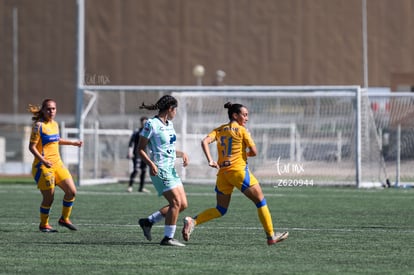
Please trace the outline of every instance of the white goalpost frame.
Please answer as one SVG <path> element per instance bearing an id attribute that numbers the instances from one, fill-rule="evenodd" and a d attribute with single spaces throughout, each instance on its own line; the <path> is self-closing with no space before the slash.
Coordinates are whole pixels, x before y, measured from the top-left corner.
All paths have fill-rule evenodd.
<path id="1" fill-rule="evenodd" d="M 260 97 L 264 98 L 271 95 L 272 93 L 276 93 L 280 96 L 285 96 L 290 98 L 335 97 L 350 97 L 356 99 L 356 114 L 355 119 L 357 128 L 355 137 L 356 147 L 356 154 L 355 165 L 356 169 L 355 178 L 357 188 L 361 180 L 360 172 L 361 168 L 361 120 L 361 99 L 361 90 L 359 86 L 223 86 L 219 87 L 215 86 L 108 86 L 85 86 L 78 87 L 82 96 L 84 92 L 91 94 L 98 92 L 103 93 L 111 91 L 122 91 L 122 93 L 151 91 L 158 92 L 177 92 L 182 94 L 191 95 L 199 97 L 203 97 L 203 93 L 207 93 L 208 96 L 223 95 L 223 90 L 227 93 L 234 94 L 235 97 L 239 96 L 250 97 Z M 79 137 L 81 140 L 84 136 L 84 127 L 83 123 L 86 116 L 94 102 L 94 97 L 92 97 L 84 112 L 80 115 L 79 124 Z M 79 185 L 83 181 L 82 177 L 83 173 L 83 150 L 79 150 L 79 163 L 78 167 Z M 187 117 L 183 115 L 181 129 L 179 130 L 182 139 L 185 139 L 187 134 L 185 129 L 187 122 Z M 81 104 L 80 109 L 82 109 L 83 103 L 80 99 Z M 183 176 L 185 179 L 185 170 L 183 170 Z M 184 107 L 187 104 L 179 104 Z M 283 126 L 287 128 L 287 125 Z"/>
<path id="2" fill-rule="evenodd" d="M 410 179 L 406 176 L 413 177 L 409 170 L 407 174 L 407 160 L 403 155 L 407 156 L 407 150 L 402 154 L 401 146 L 413 146 L 407 143 L 407 136 L 401 137 L 400 131 L 395 119 L 400 120 L 407 112 L 403 109 L 413 105 L 414 94 L 410 93 L 392 93 L 388 94 L 378 93 L 371 93 L 369 99 L 365 91 L 357 86 L 259 86 L 215 86 L 211 87 L 207 86 L 158 86 L 154 90 L 154 86 L 84 86 L 85 103 L 83 107 L 85 111 L 81 116 L 82 126 L 88 112 L 92 107 L 95 97 L 99 95 L 101 99 L 101 103 L 105 102 L 106 94 L 112 94 L 112 99 L 115 94 L 119 101 L 116 105 L 119 110 L 121 115 L 127 117 L 134 113 L 129 110 L 126 116 L 122 109 L 127 97 L 129 102 L 135 102 L 139 104 L 140 100 L 131 101 L 130 99 L 143 98 L 139 95 L 141 92 L 149 92 L 158 98 L 157 93 L 162 94 L 171 93 L 179 99 L 181 108 L 186 106 L 185 102 L 186 98 L 184 95 L 189 96 L 189 113 L 191 117 L 190 121 L 185 115 L 185 109 L 179 109 L 180 116 L 178 122 L 179 127 L 176 129 L 180 140 L 186 140 L 190 145 L 190 151 L 194 150 L 194 142 L 202 138 L 199 134 L 191 132 L 192 124 L 197 123 L 198 117 L 197 112 L 193 112 L 199 108 L 197 102 L 201 101 L 206 106 L 214 106 L 222 100 L 217 100 L 220 95 L 226 97 L 233 102 L 233 99 L 241 98 L 250 102 L 248 106 L 251 107 L 250 103 L 267 102 L 267 97 L 276 98 L 271 94 L 283 95 L 280 99 L 297 98 L 300 100 L 304 98 L 331 98 L 335 97 L 344 99 L 347 97 L 352 100 L 354 107 L 352 113 L 355 122 L 354 125 L 355 132 L 352 136 L 355 141 L 352 151 L 353 157 L 355 180 L 352 184 L 356 184 L 356 187 L 379 187 L 384 185 L 384 179 L 395 179 L 395 186 L 398 187 L 402 182 L 410 184 Z M 255 129 L 261 129 L 272 128 L 271 132 L 275 134 L 274 129 L 288 129 L 283 132 L 290 131 L 290 159 L 292 162 L 301 161 L 302 148 L 301 143 L 302 131 L 298 132 L 298 136 L 295 137 L 295 124 L 291 125 L 287 123 L 272 123 L 278 121 L 276 116 L 272 115 L 273 119 L 268 124 L 261 113 L 262 118 L 249 126 Z M 88 121 L 89 129 L 80 126 L 78 133 L 83 137 L 87 134 L 92 139 L 92 133 L 98 137 L 94 140 L 90 140 L 89 143 L 94 142 L 96 153 L 100 134 L 110 138 L 119 135 L 123 131 L 122 135 L 126 136 L 131 130 L 132 124 L 124 125 L 125 128 L 113 129 L 104 128 L 100 129 L 89 117 Z M 389 161 L 384 162 L 382 148 L 383 129 L 392 131 L 396 130 L 395 139 L 392 144 L 397 145 L 395 162 Z M 376 99 L 389 104 L 387 108 L 391 108 L 387 112 L 382 114 L 388 116 L 384 120 L 378 117 L 373 111 L 373 103 L 378 102 Z M 343 144 L 340 128 L 337 134 L 336 144 L 337 146 L 336 152 L 340 152 L 341 145 L 349 143 L 349 134 Z M 380 156 L 381 160 L 377 158 L 381 164 L 376 166 L 375 162 L 367 163 L 367 157 L 371 149 L 376 151 L 373 156 Z M 266 145 L 271 144 L 265 141 L 265 132 L 259 131 L 263 134 L 256 136 L 256 141 L 262 142 L 261 151 L 266 152 Z M 89 155 L 89 159 L 87 163 L 90 169 L 94 167 L 103 167 L 97 157 L 93 158 Z M 201 133 L 208 129 L 213 129 L 216 125 L 212 121 L 221 121 L 216 118 L 207 122 L 207 125 L 203 124 L 203 131 L 200 127 Z M 397 167 L 392 171 L 396 171 L 396 175 L 392 172 L 388 178 L 386 167 L 394 166 L 394 162 Z M 83 151 L 80 151 L 81 159 L 79 167 L 81 172 L 83 168 L 83 163 L 87 158 L 83 158 Z M 378 169 L 379 173 L 371 177 L 367 177 L 367 171 L 375 171 Z M 317 144 L 323 140 L 306 141 L 307 137 L 304 141 L 308 144 L 312 143 Z M 288 145 L 287 136 L 282 138 L 281 144 Z M 403 122 L 405 129 L 413 129 L 406 125 L 406 118 Z M 272 134 L 268 136 L 273 139 L 272 143 L 275 144 L 275 136 Z M 275 157 L 272 158 L 260 157 L 273 162 Z M 186 126 L 188 123 L 190 132 L 186 133 Z M 394 117 L 392 124 L 388 124 L 391 117 Z M 372 148 L 367 150 L 367 144 L 371 144 Z M 338 161 L 338 168 L 341 169 L 341 161 Z M 252 113 L 255 116 L 259 114 L 257 110 Z M 194 175 L 194 170 L 192 169 L 187 171 Z M 183 150 L 187 144 L 183 143 L 178 145 L 184 146 Z M 106 117 L 109 121 L 115 117 Z M 183 179 L 185 179 L 185 170 L 183 170 Z M 337 89 L 345 89 L 348 91 L 341 91 Z M 315 110 L 320 109 L 315 104 Z M 328 143 L 333 144 L 332 138 Z M 258 98 L 252 101 L 249 98 Z M 402 165 L 406 170 L 401 170 Z M 319 117 L 315 115 L 315 120 Z M 91 179 L 89 173 L 88 180 Z M 403 177 L 403 182 L 399 179 Z M 131 122 L 129 119 L 124 121 Z M 200 100 L 204 97 L 206 100 Z M 294 140 L 296 144 L 292 145 Z M 149 95 L 146 93 L 145 98 Z M 200 162 L 198 161 L 192 165 Z"/>
<path id="3" fill-rule="evenodd" d="M 356 147 L 356 187 L 359 188 L 361 183 L 361 177 L 362 179 L 361 172 L 362 162 L 361 155 L 362 149 L 361 145 L 362 141 L 361 132 L 362 126 L 361 117 L 362 117 L 361 113 L 362 103 L 361 101 L 362 91 L 360 87 L 358 87 L 356 94 L 356 118 L 355 116 L 356 124 L 356 133 L 355 137 Z"/>

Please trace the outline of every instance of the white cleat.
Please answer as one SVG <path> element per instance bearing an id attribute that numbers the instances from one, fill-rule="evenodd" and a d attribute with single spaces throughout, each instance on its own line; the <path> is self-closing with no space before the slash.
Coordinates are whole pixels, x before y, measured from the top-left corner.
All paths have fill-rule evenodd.
<path id="1" fill-rule="evenodd" d="M 195 222 L 193 218 L 189 217 L 185 217 L 184 220 L 184 226 L 182 232 L 183 239 L 186 241 L 189 241 L 190 237 L 190 236 L 194 230 L 195 226 Z"/>

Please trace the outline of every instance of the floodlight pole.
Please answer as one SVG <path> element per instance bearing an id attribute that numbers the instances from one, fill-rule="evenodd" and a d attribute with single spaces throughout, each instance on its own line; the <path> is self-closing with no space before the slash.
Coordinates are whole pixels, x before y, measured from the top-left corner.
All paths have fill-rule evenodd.
<path id="1" fill-rule="evenodd" d="M 78 15 L 77 30 L 77 67 L 76 71 L 77 77 L 77 82 L 76 115 L 76 120 L 77 126 L 78 128 L 82 111 L 83 99 L 82 93 L 84 84 L 84 48 L 85 42 L 84 44 L 85 36 L 85 0 L 77 0 Z"/>
<path id="2" fill-rule="evenodd" d="M 362 44 L 363 52 L 363 89 L 358 89 L 356 99 L 357 110 L 356 115 L 356 123 L 357 127 L 356 136 L 356 187 L 359 188 L 361 181 L 362 166 L 361 153 L 361 144 L 362 140 L 361 136 L 362 126 L 361 96 L 362 93 L 368 93 L 368 45 L 367 38 L 368 40 L 367 33 L 367 5 L 366 0 L 362 0 L 362 36 L 363 46 Z"/>
<path id="3" fill-rule="evenodd" d="M 368 87 L 368 50 L 367 23 L 367 5 L 366 0 L 362 0 L 362 26 L 363 54 L 363 68 L 364 82 L 363 84 L 365 89 L 369 88 Z"/>
<path id="4" fill-rule="evenodd" d="M 12 16 L 13 24 L 12 22 L 13 40 L 13 107 L 14 119 L 16 130 L 17 128 L 17 119 L 18 107 L 19 99 L 18 92 L 19 88 L 18 87 L 19 80 L 18 70 L 19 72 L 18 65 L 18 27 L 18 9 L 17 7 L 13 7 L 12 12 Z"/>
<path id="5" fill-rule="evenodd" d="M 79 130 L 78 134 L 78 138 L 83 141 L 83 131 L 80 130 L 83 125 L 81 125 L 81 121 L 83 101 L 84 72 L 84 56 L 85 18 L 85 0 L 77 0 L 78 17 L 77 26 L 77 71 L 76 69 L 77 77 L 76 104 L 76 126 Z M 78 187 L 81 183 L 83 171 L 83 154 L 84 150 L 82 145 L 78 152 L 78 167 L 77 171 L 78 177 L 76 184 Z"/>

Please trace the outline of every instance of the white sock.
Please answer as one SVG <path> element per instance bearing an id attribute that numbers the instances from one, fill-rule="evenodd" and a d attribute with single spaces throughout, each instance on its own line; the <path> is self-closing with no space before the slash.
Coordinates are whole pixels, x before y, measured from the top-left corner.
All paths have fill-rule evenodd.
<path id="1" fill-rule="evenodd" d="M 163 218 L 164 220 L 164 216 L 163 216 L 160 211 L 157 211 L 155 212 L 148 217 L 149 221 L 154 224 L 162 220 Z"/>
<path id="2" fill-rule="evenodd" d="M 168 237 L 169 238 L 173 238 L 175 234 L 176 229 L 176 225 L 165 225 L 164 230 L 164 236 Z"/>

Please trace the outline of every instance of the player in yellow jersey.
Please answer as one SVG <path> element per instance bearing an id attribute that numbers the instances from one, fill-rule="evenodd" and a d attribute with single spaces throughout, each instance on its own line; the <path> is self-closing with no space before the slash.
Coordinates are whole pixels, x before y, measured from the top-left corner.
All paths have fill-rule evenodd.
<path id="1" fill-rule="evenodd" d="M 267 237 L 267 244 L 272 245 L 288 238 L 288 232 L 279 233 L 275 233 L 273 227 L 272 218 L 261 188 L 256 177 L 248 170 L 247 158 L 256 156 L 257 152 L 256 146 L 248 131 L 245 127 L 248 117 L 248 110 L 245 106 L 228 102 L 224 106 L 228 111 L 229 123 L 220 126 L 209 133 L 202 141 L 201 145 L 210 167 L 219 169 L 216 181 L 216 199 L 217 203 L 215 208 L 207 209 L 194 217 L 184 217 L 184 226 L 182 232 L 184 240 L 188 241 L 195 226 L 222 216 L 226 213 L 230 203 L 231 197 L 234 187 L 238 189 L 256 205 L 259 218 Z M 214 161 L 210 153 L 209 144 L 213 142 L 217 142 L 218 162 Z"/>
<path id="2" fill-rule="evenodd" d="M 69 171 L 64 165 L 61 159 L 59 151 L 59 145 L 65 145 L 82 146 L 82 141 L 71 141 L 60 138 L 58 124 L 54 119 L 56 115 L 56 102 L 51 99 L 45 99 L 40 107 L 29 105 L 29 110 L 33 115 L 32 119 L 33 123 L 29 146 L 30 152 L 34 155 L 34 159 L 32 167 L 32 174 L 43 197 L 40 208 L 40 219 L 39 230 L 42 232 L 58 232 L 49 223 L 49 214 L 54 199 L 55 185 L 59 186 L 64 192 L 62 211 L 61 217 L 58 221 L 59 225 L 69 228 L 71 230 L 78 230 L 71 222 L 69 218 L 72 210 L 73 203 L 75 199 L 76 189 L 73 179 Z"/>

